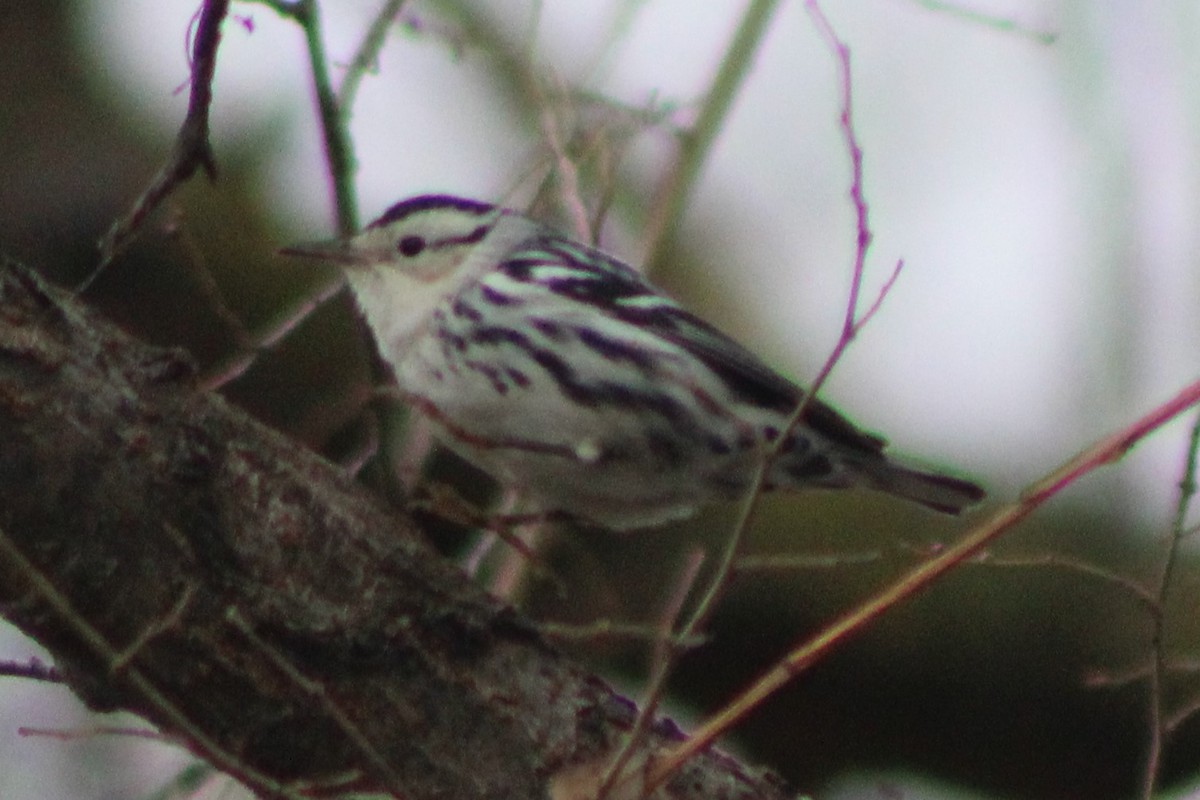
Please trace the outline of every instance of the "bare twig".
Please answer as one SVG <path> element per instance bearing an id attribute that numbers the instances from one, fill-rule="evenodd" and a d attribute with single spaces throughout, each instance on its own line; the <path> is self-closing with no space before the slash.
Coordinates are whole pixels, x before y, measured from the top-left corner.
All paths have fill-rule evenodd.
<path id="1" fill-rule="evenodd" d="M 114 726 L 97 726 L 75 729 L 41 728 L 22 726 L 17 729 L 18 735 L 25 737 L 39 737 L 56 739 L 60 741 L 72 741 L 92 738 L 100 736 L 113 736 L 129 738 L 137 738 L 166 743 L 172 743 L 169 738 L 161 733 L 147 728 L 134 728 Z"/>
<path id="2" fill-rule="evenodd" d="M 371 23 L 358 49 L 350 61 L 339 89 L 337 98 L 340 113 L 344 120 L 348 118 L 356 98 L 358 89 L 365 74 L 372 69 L 385 42 L 388 30 L 392 26 L 403 9 L 406 0 L 387 0 Z"/>
<path id="3" fill-rule="evenodd" d="M 673 236 L 697 179 L 747 73 L 753 58 L 767 30 L 778 0 L 752 0 L 743 16 L 702 105 L 698 118 L 688 130 L 680 133 L 679 153 L 676 163 L 658 190 L 650 212 L 645 236 L 647 257 L 645 263 L 647 272 L 654 271 L 666 256 Z"/>
<path id="4" fill-rule="evenodd" d="M 262 638 L 233 606 L 226 611 L 226 617 L 235 628 L 241 632 L 256 650 L 262 654 L 299 688 L 313 698 L 357 750 L 375 770 L 397 797 L 402 797 L 404 782 L 358 724 L 352 719 L 330 694 L 321 682 L 305 676 L 300 670 L 285 654 Z"/>
<path id="5" fill-rule="evenodd" d="M 653 655 L 650 678 L 645 689 L 637 717 L 624 744 L 619 750 L 610 764 L 597 792 L 597 800 L 605 800 L 623 777 L 625 769 L 640 747 L 659 706 L 679 648 L 679 638 L 673 632 L 682 611 L 684 604 L 694 585 L 705 555 L 702 549 L 696 548 L 689 553 L 662 615 Z"/>
<path id="6" fill-rule="evenodd" d="M 846 350 L 876 312 L 894 285 L 903 267 L 903 261 L 898 261 L 873 303 L 862 313 L 859 309 L 862 284 L 865 276 L 866 257 L 872 240 L 863 176 L 863 152 L 856 133 L 853 115 L 852 73 L 849 48 L 838 38 L 816 0 L 807 0 L 805 6 L 818 32 L 835 55 L 839 69 L 839 85 L 841 89 L 840 124 L 851 164 L 850 197 L 855 210 L 856 230 L 856 245 L 847 300 L 840 335 L 806 394 L 791 414 L 781 433 L 760 462 L 753 485 L 738 521 L 730 551 L 731 559 L 752 523 L 758 500 L 763 493 L 771 465 L 805 415 Z"/>
<path id="7" fill-rule="evenodd" d="M 333 196 L 338 236 L 347 237 L 359 230 L 358 204 L 354 178 L 357 164 L 347 124 L 348 107 L 340 104 L 332 85 L 322 34 L 317 0 L 295 0 L 289 3 L 281 0 L 260 0 L 300 25 L 305 34 L 315 97 L 322 129 L 326 160 Z M 396 439 L 395 433 L 398 424 L 390 408 L 375 407 L 375 422 L 381 446 L 364 470 L 370 481 L 392 504 L 403 504 L 403 493 L 397 482 L 395 459 L 388 444 Z M 375 346 L 368 344 L 372 383 L 380 387 L 391 383 L 389 368 L 382 361 Z M 360 337 L 369 344 L 372 340 L 363 320 L 356 318 Z M 371 42 L 365 42 L 359 53 L 369 52 Z M 244 369 L 254 358 L 234 364 Z M 376 24 L 382 27 L 385 14 L 376 17 Z"/>
<path id="8" fill-rule="evenodd" d="M 337 270 L 324 282 L 289 308 L 279 313 L 278 317 L 259 330 L 248 333 L 252 345 L 234 353 L 205 373 L 200 380 L 201 387 L 206 390 L 215 390 L 243 375 L 254 363 L 262 353 L 276 346 L 284 337 L 290 333 L 318 307 L 326 302 L 340 291 L 345 284 L 344 274 Z"/>
<path id="9" fill-rule="evenodd" d="M 791 572 L 805 570 L 826 570 L 851 566 L 855 566 L 880 560 L 883 556 L 883 551 L 873 550 L 859 553 L 835 553 L 824 555 L 800 554 L 743 556 L 735 562 L 735 574 L 777 572 Z"/>
<path id="10" fill-rule="evenodd" d="M 689 740 L 654 765 L 646 782 L 651 787 L 658 786 L 686 761 L 736 724 L 768 697 L 845 642 L 862 631 L 886 612 L 923 590 L 949 571 L 981 551 L 1060 492 L 1097 468 L 1116 462 L 1141 440 L 1200 401 L 1200 381 L 1196 381 L 1130 425 L 1101 440 L 1029 487 L 1017 501 L 999 510 L 957 542 L 911 570 L 907 574 L 815 634 L 799 643 L 782 659 L 719 713 L 700 727 Z"/>
<path id="11" fill-rule="evenodd" d="M 1164 729 L 1167 734 L 1173 733 L 1182 725 L 1198 713 L 1200 713 L 1200 696 L 1194 696 L 1172 712 L 1164 721 Z"/>
<path id="12" fill-rule="evenodd" d="M 617 170 L 635 137 L 654 128 L 664 130 L 674 138 L 679 130 L 668 120 L 673 108 L 651 97 L 641 106 L 630 106 L 587 91 L 558 86 L 552 96 L 539 85 L 536 94 L 537 122 L 547 143 L 545 155 L 539 154 L 516 182 L 521 184 L 531 175 L 539 175 L 538 189 L 527 209 L 536 217 L 545 212 L 543 206 L 553 201 L 559 209 L 564 208 L 578 239 L 598 243 L 605 218 L 617 197 L 619 189 Z M 582 198 L 585 193 L 593 197 L 590 212 Z"/>
<path id="13" fill-rule="evenodd" d="M 327 59 L 323 41 L 318 3 L 314 0 L 251 0 L 267 6 L 280 15 L 297 23 L 305 35 L 314 92 L 316 98 L 331 186 L 333 192 L 337 233 L 342 236 L 348 236 L 358 230 L 357 196 L 354 188 L 353 177 L 356 163 L 346 123 L 330 78 Z"/>
<path id="14" fill-rule="evenodd" d="M 806 7 L 819 33 L 835 54 L 839 68 L 839 81 L 842 97 L 840 117 L 844 141 L 850 156 L 852 173 L 850 193 L 856 214 L 856 245 L 851 281 L 841 335 L 807 394 L 800 401 L 773 445 L 768 447 L 758 465 L 752 484 L 733 530 L 719 558 L 713 575 L 700 602 L 678 634 L 687 638 L 703 628 L 730 584 L 741 555 L 742 544 L 752 525 L 759 500 L 763 493 L 771 464 L 805 414 L 834 367 L 865 323 L 872 317 L 895 282 L 902 266 L 900 261 L 882 288 L 879 296 L 863 315 L 859 311 L 859 300 L 871 236 L 863 180 L 861 147 L 858 142 L 852 114 L 852 78 L 848 47 L 837 37 L 815 0 L 808 0 Z M 646 792 L 658 785 L 684 763 L 684 758 L 673 761 L 666 769 L 656 765 L 649 772 Z"/>
<path id="15" fill-rule="evenodd" d="M 247 329 L 245 324 L 226 302 L 217 281 L 205 261 L 203 252 L 190 233 L 184 221 L 182 211 L 177 208 L 173 210 L 171 222 L 167 227 L 167 232 L 177 243 L 183 251 L 182 263 L 188 270 L 200 291 L 201 297 L 211 311 L 233 339 L 238 351 L 251 350 L 255 345 L 254 338 Z"/>
<path id="16" fill-rule="evenodd" d="M 561 104 L 553 98 L 539 97 L 541 112 L 539 117 L 542 133 L 554 159 L 555 166 L 554 173 L 562 203 L 567 209 L 577 236 L 582 240 L 592 244 L 596 244 L 599 228 L 593 229 L 589 220 L 589 214 L 582 198 L 578 169 L 568 153 L 566 140 L 562 133 L 558 108 Z M 560 90 L 555 92 L 555 97 L 564 97 L 566 93 Z"/>
<path id="17" fill-rule="evenodd" d="M 357 196 L 354 187 L 355 160 L 351 140 L 331 82 L 322 35 L 318 3 L 314 0 L 297 0 L 286 6 L 288 15 L 300 25 L 305 35 L 310 64 L 310 68 L 322 129 L 325 152 L 334 199 L 337 233 L 342 236 L 348 236 L 358 230 Z"/>
<path id="18" fill-rule="evenodd" d="M 554 515 L 544 513 L 522 514 L 490 514 L 475 507 L 450 485 L 436 482 L 425 484 L 414 491 L 408 502 L 409 511 L 423 511 L 447 522 L 478 530 L 501 539 L 523 559 L 533 565 L 542 577 L 552 578 L 553 574 L 543 558 L 514 532 L 517 527 L 541 525 L 555 519 Z"/>
<path id="19" fill-rule="evenodd" d="M 54 666 L 46 665 L 35 657 L 26 662 L 8 661 L 0 661 L 0 676 L 17 677 L 53 683 L 63 683 L 63 678 Z"/>
<path id="20" fill-rule="evenodd" d="M 996 556 L 988 552 L 981 552 L 967 562 L 984 566 L 1027 568 L 1053 568 L 1096 579 L 1117 588 L 1138 602 L 1149 615 L 1157 617 L 1161 612 L 1160 599 L 1136 581 L 1107 569 L 1062 555 L 1051 553 L 1028 556 Z"/>
<path id="21" fill-rule="evenodd" d="M 1165 638 L 1166 600 L 1175 574 L 1180 546 L 1186 536 L 1188 512 L 1197 490 L 1197 461 L 1200 448 L 1200 416 L 1192 426 L 1182 474 L 1179 484 L 1179 493 L 1168 539 L 1168 544 L 1156 587 L 1157 605 L 1159 613 L 1152 615 L 1152 629 L 1151 644 L 1153 657 L 1148 686 L 1147 725 L 1149 729 L 1149 740 L 1140 796 L 1146 800 L 1152 797 L 1161 765 L 1164 744 L 1170 725 L 1165 714 L 1164 683 L 1168 669 Z"/>
<path id="22" fill-rule="evenodd" d="M 626 639 L 656 642 L 661 641 L 662 631 L 660 625 L 637 623 L 628 623 L 604 619 L 597 619 L 585 625 L 576 625 L 552 622 L 538 622 L 538 631 L 546 637 L 563 641 L 596 641 Z M 672 646 L 679 648 L 693 648 L 706 643 L 706 637 L 697 636 L 684 640 L 673 634 L 670 641 Z"/>
<path id="23" fill-rule="evenodd" d="M 237 777 L 249 786 L 269 794 L 301 800 L 301 795 L 250 767 L 235 755 L 222 747 L 203 730 L 194 724 L 183 709 L 160 690 L 152 678 L 134 665 L 128 665 L 122 673 L 122 680 L 138 692 L 147 703 L 179 730 L 186 732 L 194 748 L 215 766 Z M 73 607 L 69 599 L 26 556 L 4 531 L 0 529 L 0 559 L 19 570 L 29 587 L 29 593 L 53 608 L 60 619 L 71 627 L 77 637 L 98 657 L 109 663 L 116 663 L 120 656 L 116 647 L 82 615 Z"/>
<path id="24" fill-rule="evenodd" d="M 1025 37 L 1043 45 L 1053 45 L 1057 40 L 1059 34 L 1049 31 L 1034 29 L 1012 19 L 989 14 L 942 0 L 914 0 L 920 5 L 932 11 L 945 14 L 1000 31 Z"/>
<path id="25" fill-rule="evenodd" d="M 151 641 L 166 632 L 179 627 L 182 619 L 196 592 L 197 584 L 189 584 L 183 590 L 172 608 L 143 628 L 133 640 L 115 653 L 109 665 L 110 671 L 115 674 L 125 670 L 128 666 Z"/>
<path id="26" fill-rule="evenodd" d="M 1089 688 L 1120 688 L 1147 678 L 1154 667 L 1148 659 L 1147 663 L 1119 670 L 1102 671 L 1094 670 L 1087 675 L 1084 684 Z M 1200 671 L 1200 659 L 1194 658 L 1169 659 L 1166 665 L 1169 674 L 1193 677 Z M 1166 729 L 1170 732 L 1180 722 L 1178 710 L 1169 717 L 1176 722 L 1167 722 Z"/>
<path id="27" fill-rule="evenodd" d="M 1084 687 L 1091 689 L 1101 689 L 1122 688 L 1146 678 L 1153 668 L 1148 662 L 1118 669 L 1091 669 L 1085 673 L 1082 683 Z"/>
<path id="28" fill-rule="evenodd" d="M 191 55 L 191 89 L 187 112 L 168 159 L 127 214 L 113 224 L 100 243 L 100 263 L 76 289 L 80 292 L 85 291 L 120 252 L 130 243 L 145 220 L 176 188 L 191 177 L 198 168 L 202 168 L 211 180 L 216 178 L 217 169 L 209 138 L 209 114 L 212 101 L 212 85 L 216 64 L 216 55 L 220 40 L 220 25 L 228 10 L 229 0 L 205 0 L 200 10 Z"/>

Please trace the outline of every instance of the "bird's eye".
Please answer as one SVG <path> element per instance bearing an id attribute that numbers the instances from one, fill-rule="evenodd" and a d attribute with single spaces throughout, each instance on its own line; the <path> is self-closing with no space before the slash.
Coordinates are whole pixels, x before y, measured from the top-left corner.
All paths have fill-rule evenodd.
<path id="1" fill-rule="evenodd" d="M 414 235 L 401 237 L 397 245 L 397 249 L 402 256 L 411 257 L 418 255 L 425 249 L 426 245 L 424 238 Z"/>

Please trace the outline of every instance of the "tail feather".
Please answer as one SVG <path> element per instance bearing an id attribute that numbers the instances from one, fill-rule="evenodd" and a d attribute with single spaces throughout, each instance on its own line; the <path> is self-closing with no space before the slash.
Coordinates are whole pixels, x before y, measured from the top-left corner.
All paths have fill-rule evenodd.
<path id="1" fill-rule="evenodd" d="M 859 474 L 863 477 L 864 486 L 911 501 L 939 512 L 954 515 L 961 513 L 964 509 L 981 501 L 985 496 L 984 490 L 974 483 L 945 475 L 909 468 L 888 460 L 880 460 L 855 465 Z"/>

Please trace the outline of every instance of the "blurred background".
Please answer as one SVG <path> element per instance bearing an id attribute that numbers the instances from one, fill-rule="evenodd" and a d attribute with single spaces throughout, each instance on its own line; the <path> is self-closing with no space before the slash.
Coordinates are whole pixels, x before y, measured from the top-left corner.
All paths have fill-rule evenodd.
<path id="1" fill-rule="evenodd" d="M 1189 2 L 827 0 L 824 10 L 853 55 L 854 108 L 873 232 L 864 297 L 873 299 L 899 259 L 906 265 L 893 291 L 827 383 L 823 397 L 906 453 L 985 483 L 996 507 L 1087 445 L 1136 418 L 1200 374 L 1200 272 L 1197 261 L 1200 8 Z M 1126 587 L 1078 568 L 1084 563 L 1152 588 L 1162 565 L 1192 416 L 1165 427 L 1121 462 L 1067 490 L 1003 541 L 989 562 L 967 565 L 803 676 L 744 725 L 727 745 L 817 797 L 1128 797 L 1137 794 L 1148 742 L 1145 667 L 1151 657 L 1151 616 Z M 613 199 L 599 241 L 634 264 L 645 260 L 650 201 L 675 162 L 676 131 L 692 123 L 747 3 L 730 0 L 409 1 L 351 111 L 361 223 L 402 197 L 435 190 L 524 206 L 536 198 L 553 218 L 559 195 L 537 191 L 553 160 L 546 125 L 587 146 L 580 171 L 585 202 Z M 138 241 L 95 280 L 84 296 L 141 337 L 187 348 L 206 371 L 217 370 L 239 351 L 244 335 L 266 331 L 332 280 L 327 269 L 280 260 L 278 246 L 334 233 L 333 204 L 301 29 L 262 4 L 234 2 L 219 54 L 211 130 L 219 180 L 193 179 L 147 222 Z M 838 338 L 853 259 L 856 229 L 835 62 L 799 1 L 779 4 L 654 280 L 800 383 L 810 382 Z M 96 241 L 132 204 L 167 155 L 187 107 L 188 33 L 197 0 L 0 2 L 0 251 L 74 286 L 97 265 Z M 684 659 L 672 682 L 672 713 L 687 723 L 718 707 L 796 641 L 964 529 L 878 496 L 815 493 L 767 498 L 749 541 L 753 553 L 813 556 L 806 568 L 741 576 L 715 619 L 708 643 Z M 88 732 L 99 725 L 138 726 L 138 719 L 94 718 L 61 688 L 0 677 L 0 799 L 146 797 L 190 761 L 172 746 Z M 222 392 L 263 420 L 343 462 L 371 439 L 362 418 L 371 362 L 346 296 L 322 304 Z M 718 506 L 690 523 L 632 537 L 558 531 L 546 552 L 567 593 L 533 581 L 514 598 L 538 619 L 655 622 L 691 548 L 719 549 L 736 511 Z M 1189 542 L 1167 605 L 1166 653 L 1181 665 L 1195 660 L 1200 573 Z M 383 0 L 346 0 L 322 5 L 326 46 L 336 84 Z M 636 697 L 647 667 L 646 643 L 599 640 L 567 645 Z M 1185 719 L 1169 741 L 1162 795 L 1188 795 L 1200 772 L 1200 721 Z M 1167 683 L 1168 712 L 1197 703 L 1200 684 L 1184 669 Z M 0 659 L 26 659 L 40 650 L 12 628 L 0 627 Z M 441 526 L 434 532 L 450 556 L 469 548 L 468 534 Z M 71 740 L 17 735 L 19 726 L 77 733 Z M 472 487 L 457 464 L 437 462 L 438 474 Z M 215 780 L 199 796 L 224 796 L 228 783 Z"/>

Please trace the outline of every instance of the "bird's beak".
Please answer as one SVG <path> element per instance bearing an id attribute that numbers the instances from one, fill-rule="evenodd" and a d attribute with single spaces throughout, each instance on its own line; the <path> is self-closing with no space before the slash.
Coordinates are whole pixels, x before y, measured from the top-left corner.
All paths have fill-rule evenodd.
<path id="1" fill-rule="evenodd" d="M 315 260 L 325 261 L 344 267 L 363 266 L 366 262 L 361 253 L 355 251 L 345 240 L 328 240 L 324 241 L 299 243 L 280 248 L 277 253 L 284 256 Z"/>

